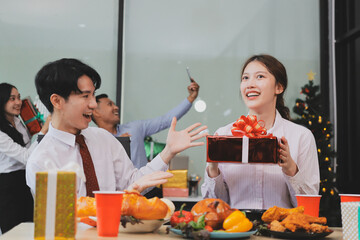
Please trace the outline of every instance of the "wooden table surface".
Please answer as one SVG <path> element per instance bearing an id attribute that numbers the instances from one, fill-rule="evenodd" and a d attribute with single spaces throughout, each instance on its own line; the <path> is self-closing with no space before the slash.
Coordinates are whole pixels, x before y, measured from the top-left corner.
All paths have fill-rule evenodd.
<path id="1" fill-rule="evenodd" d="M 145 239 L 143 240 L 152 239 L 160 240 L 165 239 L 176 239 L 180 240 L 183 239 L 182 236 L 172 233 L 166 234 L 166 226 L 162 226 L 160 229 L 155 232 L 151 233 L 119 233 L 118 237 L 110 238 L 112 237 L 98 237 L 96 228 L 87 225 L 80 222 L 78 225 L 76 237 L 77 240 L 82 240 L 105 239 L 109 240 L 122 239 Z M 0 237 L 0 240 L 26 240 L 33 239 L 34 229 L 34 223 L 22 223 Z M 342 228 L 330 228 L 335 231 L 324 239 L 331 240 L 342 240 Z M 258 240 L 265 239 L 269 240 L 275 238 L 271 238 L 262 236 L 256 236 L 252 235 L 249 239 L 254 239 Z"/>

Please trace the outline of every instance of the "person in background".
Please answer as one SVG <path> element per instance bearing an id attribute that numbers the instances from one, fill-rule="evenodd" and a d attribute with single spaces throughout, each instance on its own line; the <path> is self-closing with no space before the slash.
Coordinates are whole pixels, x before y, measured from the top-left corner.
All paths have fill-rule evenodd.
<path id="1" fill-rule="evenodd" d="M 36 172 L 48 170 L 44 159 L 50 161 L 54 167 L 60 168 L 70 162 L 74 162 L 82 166 L 86 177 L 86 182 L 82 179 L 78 178 L 77 190 L 78 196 L 93 196 L 93 191 L 98 190 L 112 191 L 116 190 L 133 189 L 141 192 L 152 186 L 164 183 L 173 175 L 167 172 L 169 161 L 176 154 L 188 148 L 205 144 L 195 141 L 207 135 L 199 133 L 207 128 L 199 123 L 194 124 L 181 131 L 175 131 L 176 117 L 173 118 L 164 149 L 153 161 L 139 169 L 135 168 L 125 151 L 120 142 L 104 129 L 95 127 L 88 127 L 94 110 L 97 106 L 95 95 L 95 90 L 101 86 L 101 79 L 96 70 L 76 59 L 68 59 L 64 58 L 47 64 L 36 74 L 35 83 L 38 95 L 43 103 L 52 115 L 52 119 L 47 133 L 29 158 L 26 168 L 26 179 L 28 185 L 35 194 Z"/>
<path id="2" fill-rule="evenodd" d="M 240 90 L 242 97 L 249 110 L 248 115 L 256 115 L 258 121 L 264 121 L 267 132 L 271 133 L 279 139 L 279 156 L 280 160 L 278 164 L 243 164 L 221 163 L 208 163 L 205 172 L 205 180 L 201 190 L 203 198 L 220 198 L 229 203 L 233 208 L 242 209 L 265 209 L 275 206 L 289 208 L 297 206 L 295 194 L 305 194 L 314 195 L 318 194 L 320 181 L 317 150 L 314 137 L 309 129 L 289 121 L 290 117 L 289 110 L 284 104 L 283 96 L 287 86 L 287 76 L 285 67 L 276 59 L 269 55 L 255 55 L 248 59 L 242 68 Z M 232 135 L 231 130 L 233 122 L 216 130 L 216 135 Z"/>
<path id="3" fill-rule="evenodd" d="M 6 232 L 22 222 L 33 221 L 33 199 L 30 190 L 26 184 L 25 175 L 25 166 L 31 153 L 37 144 L 35 140 L 31 145 L 31 136 L 29 132 L 18 117 L 22 104 L 20 94 L 15 86 L 7 83 L 1 83 L 0 86 L 0 234 Z M 48 121 L 41 129 L 41 134 L 46 134 L 48 127 Z"/>
<path id="4" fill-rule="evenodd" d="M 96 95 L 96 100 L 98 104 L 93 113 L 92 118 L 98 127 L 105 129 L 116 137 L 123 136 L 130 136 L 131 140 L 130 144 L 131 160 L 136 168 L 140 168 L 146 165 L 148 162 L 145 151 L 144 142 L 145 137 L 150 136 L 170 127 L 171 122 L 174 115 L 178 120 L 189 111 L 192 105 L 193 101 L 197 98 L 199 90 L 199 85 L 192 79 L 191 84 L 187 87 L 189 94 L 180 104 L 165 114 L 161 116 L 151 119 L 132 121 L 124 124 L 120 124 L 120 118 L 119 107 L 105 94 Z"/>

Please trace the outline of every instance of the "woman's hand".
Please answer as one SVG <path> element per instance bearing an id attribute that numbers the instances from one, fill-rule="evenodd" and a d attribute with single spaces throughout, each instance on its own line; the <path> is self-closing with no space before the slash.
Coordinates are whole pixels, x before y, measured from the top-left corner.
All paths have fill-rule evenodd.
<path id="1" fill-rule="evenodd" d="M 171 178 L 173 175 L 173 174 L 169 172 L 158 171 L 150 174 L 145 175 L 137 180 L 132 184 L 130 186 L 128 189 L 131 190 L 136 190 L 139 192 L 141 192 L 145 190 L 146 188 L 155 186 L 161 184 L 163 184 L 167 182 L 167 178 Z"/>
<path id="2" fill-rule="evenodd" d="M 218 167 L 218 163 L 209 163 L 207 169 L 208 176 L 211 178 L 214 178 L 218 176 L 219 174 L 220 176 L 220 172 Z"/>
<path id="3" fill-rule="evenodd" d="M 283 172 L 287 175 L 292 177 L 293 176 L 299 171 L 297 166 L 290 154 L 290 152 L 288 142 L 285 137 L 282 137 L 279 144 L 280 145 L 279 154 L 280 162 L 279 160 L 278 164 L 282 169 Z"/>
<path id="4" fill-rule="evenodd" d="M 220 172 L 218 167 L 218 163 L 209 163 L 207 169 L 208 176 L 211 178 L 214 178 L 218 176 L 219 174 L 220 176 Z M 218 133 L 217 132 L 213 135 L 218 136 Z"/>
<path id="5" fill-rule="evenodd" d="M 48 116 L 43 126 L 42 125 L 41 133 L 43 133 L 45 135 L 47 132 L 49 128 L 49 125 L 51 121 L 51 114 L 49 115 Z"/>
<path id="6" fill-rule="evenodd" d="M 175 117 L 174 117 L 171 124 L 166 141 L 166 145 L 164 149 L 160 154 L 161 157 L 167 165 L 171 159 L 178 153 L 191 147 L 204 145 L 204 142 L 193 142 L 205 136 L 209 133 L 205 132 L 200 134 L 198 134 L 208 128 L 205 126 L 201 126 L 201 123 L 196 123 L 190 126 L 183 130 L 179 131 L 174 130 L 177 122 Z"/>

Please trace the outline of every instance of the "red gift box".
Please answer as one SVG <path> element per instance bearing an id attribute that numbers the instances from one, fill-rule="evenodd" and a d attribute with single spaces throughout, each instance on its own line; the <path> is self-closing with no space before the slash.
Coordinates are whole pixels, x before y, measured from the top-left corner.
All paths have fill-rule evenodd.
<path id="1" fill-rule="evenodd" d="M 42 123 L 43 123 L 40 117 L 40 113 L 37 110 L 33 105 L 30 99 L 31 98 L 26 98 L 22 100 L 22 104 L 20 114 L 21 117 L 29 131 L 31 135 L 33 135 L 41 131 Z"/>
<path id="2" fill-rule="evenodd" d="M 252 163 L 278 163 L 278 143 L 277 138 L 273 136 L 257 138 L 248 138 L 248 159 L 243 160 L 243 137 L 225 136 L 207 136 L 207 162 L 230 162 L 241 163 L 245 162 Z"/>
<path id="3" fill-rule="evenodd" d="M 249 116 L 241 116 L 233 125 L 231 131 L 234 136 L 207 136 L 207 162 L 225 162 L 248 163 L 278 163 L 278 143 L 277 138 L 270 134 L 267 135 L 266 129 L 259 124 L 263 121 L 258 122 L 256 116 L 251 115 Z"/>

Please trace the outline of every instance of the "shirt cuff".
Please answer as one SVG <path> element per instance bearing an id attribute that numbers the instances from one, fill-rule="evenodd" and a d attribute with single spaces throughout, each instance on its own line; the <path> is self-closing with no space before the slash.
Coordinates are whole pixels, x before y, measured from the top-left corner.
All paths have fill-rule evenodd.
<path id="1" fill-rule="evenodd" d="M 148 162 L 148 166 L 149 166 L 153 169 L 161 171 L 167 171 L 169 167 L 169 165 L 164 162 L 159 153 L 149 164 Z"/>
<path id="2" fill-rule="evenodd" d="M 192 103 L 189 101 L 187 97 L 186 97 L 183 102 L 184 104 L 188 106 L 192 106 Z"/>
<path id="3" fill-rule="evenodd" d="M 304 172 L 299 169 L 299 171 L 293 176 L 292 177 L 285 174 L 284 175 L 286 179 L 290 184 L 294 190 L 296 192 L 294 193 L 299 193 L 299 188 L 301 188 L 301 183 L 303 180 L 304 178 L 303 173 Z"/>
<path id="4" fill-rule="evenodd" d="M 208 185 L 212 187 L 223 182 L 223 177 L 222 173 L 219 168 L 219 170 L 220 174 L 217 176 L 213 178 L 209 177 L 208 173 L 208 169 L 207 168 L 209 167 L 206 167 L 205 176 L 204 176 L 206 181 L 210 184 Z"/>

